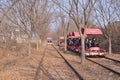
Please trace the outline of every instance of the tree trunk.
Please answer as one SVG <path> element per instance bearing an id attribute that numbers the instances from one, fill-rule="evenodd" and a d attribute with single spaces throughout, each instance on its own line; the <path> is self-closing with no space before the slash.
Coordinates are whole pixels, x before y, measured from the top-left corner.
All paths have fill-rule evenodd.
<path id="1" fill-rule="evenodd" d="M 64 50 L 67 51 L 67 38 L 68 37 L 64 36 L 65 40 L 64 45 Z"/>
<path id="2" fill-rule="evenodd" d="M 84 64 L 85 62 L 85 36 L 84 33 L 81 37 L 81 45 L 82 49 L 81 58 L 81 63 Z"/>
<path id="3" fill-rule="evenodd" d="M 36 47 L 38 51 L 39 47 L 39 39 L 37 39 L 36 42 L 37 47 Z"/>
<path id="4" fill-rule="evenodd" d="M 28 50 L 28 54 L 30 57 L 31 53 L 31 39 L 29 39 L 28 46 L 29 47 Z"/>
<path id="5" fill-rule="evenodd" d="M 28 44 L 28 49 L 29 47 L 28 52 L 29 57 L 30 56 L 32 51 L 30 50 L 32 49 L 31 44 L 32 36 L 32 32 L 31 32 L 29 37 Z"/>
<path id="6" fill-rule="evenodd" d="M 36 49 L 38 50 L 41 43 L 41 39 L 39 38 L 37 38 L 36 43 Z"/>
<path id="7" fill-rule="evenodd" d="M 112 49 L 111 38 L 109 36 L 109 54 L 112 54 Z"/>

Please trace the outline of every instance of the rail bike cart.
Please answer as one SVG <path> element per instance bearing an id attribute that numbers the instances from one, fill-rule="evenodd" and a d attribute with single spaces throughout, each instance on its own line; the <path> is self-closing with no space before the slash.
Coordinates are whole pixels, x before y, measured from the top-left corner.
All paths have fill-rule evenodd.
<path id="1" fill-rule="evenodd" d="M 48 44 L 52 44 L 52 38 L 51 37 L 47 37 L 47 42 Z"/>
<path id="2" fill-rule="evenodd" d="M 102 56 L 106 55 L 107 51 L 106 53 L 106 50 L 99 47 L 99 42 L 95 42 L 94 40 L 96 39 L 94 38 L 92 38 L 94 42 L 94 43 L 90 43 L 93 44 L 87 49 L 86 50 L 86 54 L 85 52 L 86 56 Z M 86 33 L 85 31 L 86 35 L 90 36 L 88 35 L 102 35 L 103 34 L 101 30 L 99 29 L 88 29 L 90 28 L 86 29 Z"/>
<path id="3" fill-rule="evenodd" d="M 76 48 L 80 47 L 79 46 L 78 43 L 79 45 L 79 40 L 80 36 L 78 32 L 74 32 L 70 33 L 67 37 L 67 49 L 72 51 L 75 52 L 76 52 Z"/>
<path id="4" fill-rule="evenodd" d="M 73 33 L 69 33 L 67 36 L 68 39 L 67 40 L 68 44 L 67 42 L 67 49 L 71 51 L 76 52 L 80 54 L 82 50 L 81 45 L 81 41 L 80 36 L 78 32 L 71 32 Z M 99 44 L 93 45 L 91 42 L 91 46 L 87 47 L 85 53 L 86 56 L 102 56 L 106 55 L 106 50 L 102 49 L 97 45 Z M 99 35 L 103 34 L 101 30 L 99 29 L 91 29 L 87 28 L 89 29 L 86 29 L 85 35 L 86 33 L 86 39 L 90 36 L 88 35 Z M 85 42 L 85 48 L 86 46 L 86 41 Z"/>
<path id="5" fill-rule="evenodd" d="M 59 38 L 58 45 L 59 47 L 63 47 L 64 45 L 64 37 L 62 36 L 60 37 Z"/>

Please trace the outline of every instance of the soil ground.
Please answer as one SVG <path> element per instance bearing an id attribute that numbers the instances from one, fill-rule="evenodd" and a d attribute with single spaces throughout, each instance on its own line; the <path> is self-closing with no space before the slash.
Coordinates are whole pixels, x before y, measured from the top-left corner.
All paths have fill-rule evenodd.
<path id="1" fill-rule="evenodd" d="M 18 56 L 20 55 L 14 55 L 17 53 L 4 49 L 0 49 L 0 80 L 35 80 L 35 76 L 37 69 L 39 65 L 40 60 L 42 56 L 43 50 L 44 52 L 45 44 L 43 44 L 39 49 L 39 50 L 34 49 L 32 52 L 33 53 L 28 56 L 29 55 Z M 86 75 L 88 75 L 87 78 L 88 76 L 87 80 L 89 80 L 90 77 L 90 79 L 95 80 L 100 80 L 96 78 L 94 78 L 92 79 L 91 76 L 96 76 L 96 74 L 102 74 L 102 71 L 99 71 L 102 69 L 98 69 L 99 67 L 97 65 L 93 66 L 95 65 L 89 62 L 86 63 L 88 64 L 83 65 L 79 65 L 79 66 L 77 65 L 75 66 L 78 66 L 79 69 L 81 69 L 81 73 L 84 73 L 83 76 Z M 64 54 L 65 57 L 72 61 L 73 61 L 73 60 L 79 63 L 80 63 L 80 59 L 78 56 L 77 60 L 75 56 L 77 56 L 73 54 Z M 120 59 L 120 54 L 113 54 L 108 57 L 112 57 L 116 59 Z M 99 78 L 103 76 L 104 75 L 108 75 L 110 76 L 114 74 L 110 73 L 108 74 L 104 74 L 98 77 Z M 106 77 L 105 76 L 104 80 L 112 80 L 110 79 Z M 48 60 L 50 60 L 53 58 L 49 57 L 48 56 Z M 40 76 L 38 80 L 42 80 L 44 79 L 40 79 Z M 95 72 L 91 70 L 95 70 L 97 72 Z M 74 80 L 76 79 L 72 79 L 72 78 L 71 76 L 71 80 Z M 91 67 L 92 64 L 92 68 L 88 68 Z M 118 80 L 120 79 L 116 79 L 114 80 Z M 55 61 L 57 61 L 56 59 Z M 74 58 L 75 57 L 75 60 Z M 89 75 L 88 74 L 89 72 Z"/>

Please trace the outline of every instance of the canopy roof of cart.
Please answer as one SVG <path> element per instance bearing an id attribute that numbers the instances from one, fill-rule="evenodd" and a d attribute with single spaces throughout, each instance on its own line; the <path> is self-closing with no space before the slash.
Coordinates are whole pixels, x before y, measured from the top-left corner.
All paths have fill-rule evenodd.
<path id="1" fill-rule="evenodd" d="M 85 34 L 103 34 L 101 30 L 99 29 L 92 29 L 88 28 L 88 30 L 87 28 Z"/>
<path id="2" fill-rule="evenodd" d="M 47 40 L 52 40 L 52 38 L 51 37 L 47 37 Z"/>
<path id="3" fill-rule="evenodd" d="M 86 35 L 93 34 L 103 34 L 101 30 L 99 29 L 93 29 L 87 28 L 85 32 Z M 71 33 L 70 33 L 66 36 L 69 38 L 79 38 L 80 36 L 79 32 L 73 32 Z"/>
<path id="4" fill-rule="evenodd" d="M 64 37 L 62 36 L 60 36 L 59 39 L 64 39 Z"/>

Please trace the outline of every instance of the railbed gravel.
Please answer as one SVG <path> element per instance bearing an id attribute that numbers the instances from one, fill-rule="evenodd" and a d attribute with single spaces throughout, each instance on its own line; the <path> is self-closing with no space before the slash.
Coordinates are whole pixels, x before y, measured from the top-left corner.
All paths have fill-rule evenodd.
<path id="1" fill-rule="evenodd" d="M 85 64 L 81 64 L 81 60 L 80 55 L 79 55 L 76 53 L 71 52 L 69 51 L 65 52 L 61 49 L 58 48 L 62 53 L 65 57 L 66 58 L 72 63 L 77 70 L 78 70 L 85 80 L 120 80 L 120 76 L 115 74 L 116 73 L 113 73 L 106 69 L 98 65 L 87 60 L 86 60 Z M 116 57 L 115 55 L 114 59 Z M 119 58 L 118 56 L 117 59 Z"/>

